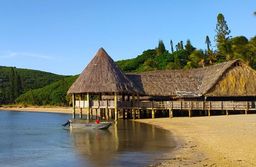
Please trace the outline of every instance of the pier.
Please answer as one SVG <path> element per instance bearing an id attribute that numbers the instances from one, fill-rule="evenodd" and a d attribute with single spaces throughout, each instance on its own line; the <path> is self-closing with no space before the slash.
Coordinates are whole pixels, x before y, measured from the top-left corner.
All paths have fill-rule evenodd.
<path id="1" fill-rule="evenodd" d="M 127 119 L 148 118 L 167 117 L 186 116 L 190 117 L 197 116 L 227 115 L 232 114 L 243 114 L 254 113 L 256 110 L 256 72 L 240 60 L 234 60 L 201 68 L 185 70 L 173 70 L 151 71 L 140 73 L 123 73 L 103 48 L 100 48 L 99 50 L 91 61 L 68 90 L 68 94 L 72 96 L 73 116 L 79 115 L 80 118 L 87 119 L 99 118 L 108 120 L 113 119 L 117 121 L 120 118 Z"/>

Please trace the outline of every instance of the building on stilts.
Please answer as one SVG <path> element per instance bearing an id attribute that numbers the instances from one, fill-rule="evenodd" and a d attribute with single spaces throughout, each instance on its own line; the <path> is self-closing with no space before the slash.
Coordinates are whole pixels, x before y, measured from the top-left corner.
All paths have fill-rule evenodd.
<path id="1" fill-rule="evenodd" d="M 72 96 L 73 110 L 73 117 L 78 116 L 85 119 L 102 118 L 107 120 L 112 119 L 116 120 L 119 118 L 127 119 L 146 118 L 185 116 L 198 116 L 225 115 L 238 113 L 242 113 L 246 114 L 255 112 L 256 108 L 256 72 L 240 60 L 235 60 L 222 63 L 201 68 L 185 70 L 170 70 L 152 71 L 140 73 L 123 73 L 112 59 L 103 48 L 100 48 L 94 57 L 70 88 L 67 93 Z"/>

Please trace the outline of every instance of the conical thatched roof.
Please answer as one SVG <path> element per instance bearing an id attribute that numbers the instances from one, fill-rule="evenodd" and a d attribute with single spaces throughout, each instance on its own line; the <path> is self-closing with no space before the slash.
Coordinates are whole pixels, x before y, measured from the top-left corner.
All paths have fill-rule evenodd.
<path id="1" fill-rule="evenodd" d="M 113 92 L 120 93 L 125 93 L 129 94 L 137 92 L 136 91 L 131 81 L 124 75 L 111 58 L 103 48 L 100 48 L 94 57 L 77 79 L 68 90 L 68 94 L 73 93 L 115 93 Z"/>
<path id="2" fill-rule="evenodd" d="M 153 96 L 161 96 L 184 97 L 199 97 L 208 94 L 218 83 L 228 71 L 239 66 L 242 68 L 250 68 L 239 60 L 234 60 L 232 61 L 226 62 L 201 68 L 194 69 L 188 70 L 170 70 L 156 71 L 146 72 L 138 74 L 126 74 L 128 78 L 132 81 L 137 88 L 146 95 Z M 256 73 L 254 70 L 250 69 L 250 71 L 256 75 Z M 253 86 L 256 87 L 256 82 Z M 253 94 L 256 95 L 256 92 Z M 231 95 L 230 93 L 227 95 Z M 249 86 L 246 87 L 249 88 Z"/>

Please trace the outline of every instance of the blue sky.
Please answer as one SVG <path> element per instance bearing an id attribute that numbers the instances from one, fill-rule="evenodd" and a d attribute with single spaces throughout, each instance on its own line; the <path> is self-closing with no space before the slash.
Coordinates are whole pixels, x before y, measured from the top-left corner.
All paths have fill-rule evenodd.
<path id="1" fill-rule="evenodd" d="M 181 40 L 185 41 L 189 38 L 195 47 L 205 49 L 205 36 L 209 35 L 213 44 L 214 39 L 217 14 L 221 12 L 225 17 L 231 32 L 231 36 L 243 35 L 250 38 L 256 35 L 256 18 L 253 14 L 256 9 L 256 4 L 255 0 L 227 0 L 223 1 L 189 0 L 110 0 L 106 1 L 102 0 L 15 0 L 0 0 L 0 65 L 28 68 L 47 71 L 60 74 L 72 75 L 80 73 L 89 62 L 100 47 L 104 47 L 105 49 L 114 60 L 126 59 L 135 57 L 143 52 L 144 50 L 156 47 L 160 39 L 164 41 L 166 48 L 169 49 L 169 42 L 171 38 L 175 44 Z"/>

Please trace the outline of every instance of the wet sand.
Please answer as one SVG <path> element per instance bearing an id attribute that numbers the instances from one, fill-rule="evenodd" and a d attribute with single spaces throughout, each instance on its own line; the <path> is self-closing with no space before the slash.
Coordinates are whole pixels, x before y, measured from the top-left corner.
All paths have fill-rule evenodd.
<path id="1" fill-rule="evenodd" d="M 174 151 L 167 154 L 163 157 L 162 162 L 156 165 L 160 167 L 179 166 L 190 166 L 194 167 L 201 166 L 218 166 L 222 167 L 251 166 L 256 166 L 256 115 L 230 115 L 228 116 L 196 117 L 188 118 L 176 118 L 168 119 L 170 118 L 148 119 L 138 120 L 138 121 L 155 125 L 170 131 L 173 135 L 177 143 L 177 147 Z"/>
<path id="2" fill-rule="evenodd" d="M 24 111 L 29 112 L 41 112 L 56 113 L 60 113 L 71 114 L 72 112 L 72 108 L 70 107 L 61 107 L 45 106 L 30 106 L 26 107 L 12 106 L 3 106 L 1 107 L 0 108 L 0 112 L 1 110 L 4 111 L 17 111 L 26 112 Z"/>

